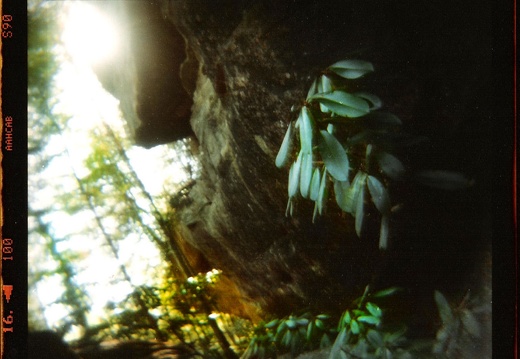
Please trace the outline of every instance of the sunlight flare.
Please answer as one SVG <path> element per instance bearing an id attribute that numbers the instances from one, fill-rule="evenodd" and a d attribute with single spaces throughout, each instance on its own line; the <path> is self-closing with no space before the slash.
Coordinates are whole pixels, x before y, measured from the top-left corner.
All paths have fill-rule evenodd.
<path id="1" fill-rule="evenodd" d="M 120 35 L 116 26 L 112 21 L 94 6 L 81 2 L 75 2 L 70 5 L 68 16 L 66 17 L 63 35 L 62 39 L 68 52 L 75 62 L 82 62 L 91 65 L 95 65 L 107 60 L 116 54 L 119 46 Z"/>

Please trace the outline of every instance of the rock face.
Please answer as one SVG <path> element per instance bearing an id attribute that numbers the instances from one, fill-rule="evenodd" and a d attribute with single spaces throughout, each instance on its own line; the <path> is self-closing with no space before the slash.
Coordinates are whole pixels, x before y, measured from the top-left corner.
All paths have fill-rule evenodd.
<path id="1" fill-rule="evenodd" d="M 393 1 L 386 3 L 345 1 L 324 5 L 266 1 L 251 3 L 243 1 L 170 1 L 163 3 L 163 12 L 181 32 L 201 65 L 195 94 L 191 123 L 200 145 L 203 174 L 190 193 L 192 205 L 180 211 L 186 239 L 204 253 L 210 262 L 234 278 L 246 296 L 270 311 L 284 314 L 296 308 L 341 306 L 362 292 L 363 287 L 377 277 L 376 285 L 399 284 L 425 287 L 423 295 L 431 298 L 432 287 L 454 291 L 464 285 L 471 268 L 447 266 L 459 255 L 472 259 L 469 249 L 486 242 L 486 233 L 474 223 L 482 219 L 485 211 L 475 193 L 485 187 L 485 162 L 477 164 L 474 156 L 485 159 L 484 140 L 486 113 L 481 113 L 475 118 L 490 71 L 489 3 L 473 4 L 476 11 L 469 14 L 463 6 L 443 8 L 407 1 Z M 368 86 L 385 101 L 388 110 L 397 114 L 411 131 L 436 139 L 416 154 L 404 154 L 411 166 L 442 168 L 467 172 L 478 180 L 478 187 L 470 194 L 450 193 L 438 200 L 436 191 L 427 191 L 417 201 L 418 188 L 395 188 L 396 196 L 406 204 L 396 223 L 395 251 L 384 255 L 378 251 L 374 240 L 360 240 L 353 233 L 351 219 L 341 216 L 331 202 L 328 216 L 312 225 L 309 205 L 302 202 L 294 219 L 285 218 L 287 172 L 275 169 L 274 159 L 289 121 L 294 119 L 290 106 L 300 104 L 313 78 L 326 66 L 355 52 L 358 56 L 373 62 L 377 70 Z M 438 265 L 429 260 L 431 273 L 414 274 L 416 270 L 428 271 L 417 261 L 436 257 L 436 252 L 446 263 Z M 445 276 L 451 273 L 458 273 L 452 283 L 443 283 Z M 469 130 L 475 134 L 470 138 L 461 137 Z M 441 248 L 450 242 L 448 254 Z M 434 282 L 423 285 L 430 275 Z M 466 230 L 470 223 L 474 231 Z"/>
<path id="2" fill-rule="evenodd" d="M 221 270 L 240 287 L 244 302 L 250 300 L 269 312 L 283 315 L 300 308 L 328 309 L 342 308 L 361 293 L 368 282 L 377 287 L 397 284 L 409 289 L 402 310 L 425 305 L 431 314 L 434 288 L 456 297 L 469 288 L 480 288 L 480 282 L 471 274 L 480 271 L 490 239 L 486 192 L 489 188 L 489 141 L 485 141 L 491 115 L 487 91 L 491 73 L 490 2 L 484 0 L 445 5 L 403 0 L 387 1 L 288 2 L 271 0 L 257 1 L 214 1 L 174 0 L 155 4 L 167 21 L 153 23 L 152 31 L 157 31 L 160 51 L 150 50 L 142 77 L 136 81 L 139 91 L 152 94 L 147 102 L 145 94 L 138 95 L 138 114 L 149 118 L 138 136 L 138 143 L 152 145 L 188 135 L 185 110 L 192 100 L 190 124 L 200 145 L 201 176 L 191 188 L 186 206 L 178 209 L 184 239 L 203 254 L 211 265 Z M 395 217 L 391 249 L 381 254 L 375 238 L 357 239 L 350 217 L 342 215 L 331 201 L 327 215 L 312 225 L 312 208 L 309 203 L 299 202 L 295 218 L 285 218 L 287 171 L 274 167 L 274 159 L 288 124 L 296 116 L 290 112 L 291 105 L 300 105 L 311 83 L 320 70 L 348 55 L 373 62 L 377 72 L 365 82 L 368 89 L 383 99 L 386 109 L 403 119 L 405 130 L 433 139 L 424 146 L 401 154 L 408 167 L 459 170 L 475 179 L 476 186 L 466 193 L 444 193 L 406 185 L 392 188 L 392 199 L 403 207 Z M 186 46 L 186 51 L 167 60 L 166 54 L 181 47 L 177 33 L 181 34 Z M 152 143 L 153 135 L 147 132 L 157 124 L 161 123 L 162 136 Z M 190 93 L 194 89 L 193 97 L 181 101 L 181 89 Z M 169 100 L 180 101 L 173 111 L 167 105 Z M 172 71 L 160 76 L 170 64 L 163 61 L 172 61 Z M 167 40 L 168 33 L 178 40 Z"/>
<path id="3" fill-rule="evenodd" d="M 162 16 L 158 3 L 151 1 L 110 1 L 95 3 L 98 7 L 116 22 L 122 30 L 122 49 L 112 61 L 98 66 L 95 70 L 103 86 L 119 100 L 121 109 L 128 124 L 127 128 L 133 135 L 136 144 L 145 147 L 152 147 L 158 144 L 170 142 L 187 137 L 193 134 L 189 121 L 193 102 L 191 94 L 193 90 L 190 86 L 194 79 L 187 83 L 187 87 L 183 87 L 179 69 L 185 64 L 195 67 L 189 60 L 184 39 L 175 27 Z"/>

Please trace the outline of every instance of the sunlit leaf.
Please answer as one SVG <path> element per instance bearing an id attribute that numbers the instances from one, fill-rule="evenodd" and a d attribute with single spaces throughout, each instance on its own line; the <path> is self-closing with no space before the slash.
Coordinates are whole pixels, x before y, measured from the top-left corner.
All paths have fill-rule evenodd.
<path id="1" fill-rule="evenodd" d="M 380 234 L 379 243 L 379 247 L 382 251 L 383 250 L 387 249 L 388 245 L 389 233 L 389 222 L 390 214 L 386 213 L 382 215 L 381 221 Z"/>
<path id="2" fill-rule="evenodd" d="M 320 169 L 315 167 L 311 182 L 309 198 L 315 202 L 318 198 L 320 186 L 320 180 L 321 176 Z"/>
<path id="3" fill-rule="evenodd" d="M 320 132 L 321 136 L 318 145 L 319 151 L 324 162 L 328 172 L 338 181 L 345 181 L 348 179 L 349 171 L 349 161 L 344 148 L 338 140 L 332 135 L 326 131 L 322 130 Z"/>
<path id="4" fill-rule="evenodd" d="M 367 181 L 369 192 L 374 203 L 376 207 L 380 213 L 385 214 L 389 212 L 391 207 L 390 204 L 390 199 L 387 191 L 383 184 L 379 181 L 376 177 L 369 175 Z"/>
<path id="5" fill-rule="evenodd" d="M 359 334 L 360 330 L 358 322 L 355 320 L 353 320 L 350 322 L 350 326 L 352 333 L 356 335 Z"/>
<path id="6" fill-rule="evenodd" d="M 288 158 L 290 157 L 290 153 L 292 145 L 293 127 L 293 126 L 292 122 L 291 122 L 285 135 L 283 141 L 276 158 L 275 163 L 278 168 L 280 168 L 284 166 L 287 162 Z"/>
<path id="7" fill-rule="evenodd" d="M 300 136 L 301 150 L 306 153 L 312 152 L 313 142 L 313 121 L 311 113 L 307 107 L 303 107 L 301 111 L 300 121 Z"/>
<path id="8" fill-rule="evenodd" d="M 371 105 L 370 110 L 373 111 L 378 109 L 382 107 L 382 103 L 381 99 L 377 96 L 369 93 L 363 92 L 357 92 L 353 94 L 368 101 Z"/>
<path id="9" fill-rule="evenodd" d="M 347 195 L 350 185 L 349 181 L 345 181 L 334 181 L 334 189 L 336 201 L 338 205 L 343 211 L 347 212 L 349 208 L 348 198 Z"/>
<path id="10" fill-rule="evenodd" d="M 383 173 L 393 180 L 401 180 L 405 172 L 404 166 L 398 158 L 386 152 L 382 152 L 377 155 L 379 165 Z"/>
<path id="11" fill-rule="evenodd" d="M 336 127 L 333 123 L 329 123 L 327 126 L 327 132 L 328 132 L 332 135 L 334 135 L 336 131 Z"/>
<path id="12" fill-rule="evenodd" d="M 362 186 L 359 192 L 356 205 L 355 220 L 355 229 L 358 236 L 359 237 L 361 237 L 362 228 L 363 224 L 364 216 L 364 200 L 365 186 Z"/>
<path id="13" fill-rule="evenodd" d="M 297 321 L 293 319 L 287 319 L 285 322 L 288 328 L 291 329 L 295 329 L 297 325 Z"/>
<path id="14" fill-rule="evenodd" d="M 373 65 L 369 62 L 361 60 L 343 60 L 329 66 L 329 70 L 344 78 L 349 79 L 355 79 L 361 77 L 366 74 L 374 71 Z"/>
<path id="15" fill-rule="evenodd" d="M 366 307 L 369 312 L 374 316 L 379 318 L 382 317 L 382 311 L 377 305 L 370 302 L 367 302 Z"/>
<path id="16" fill-rule="evenodd" d="M 377 325 L 381 322 L 380 318 L 379 318 L 372 316 L 361 316 L 356 319 L 360 322 L 363 322 L 368 324 Z"/>
<path id="17" fill-rule="evenodd" d="M 458 172 L 447 171 L 439 170 L 427 170 L 416 174 L 415 178 L 421 183 L 430 187 L 439 189 L 448 190 L 459 190 L 467 188 L 473 183 L 468 179 L 462 174 Z"/>
<path id="18" fill-rule="evenodd" d="M 316 319 L 315 321 L 316 327 L 317 327 L 322 330 L 325 330 L 325 325 L 323 321 L 319 319 Z"/>
<path id="19" fill-rule="evenodd" d="M 340 90 L 327 93 L 318 93 L 311 97 L 310 100 L 315 100 L 324 105 L 334 113 L 341 116 L 352 118 L 363 116 L 369 113 L 370 109 L 367 101 L 363 99 Z"/>

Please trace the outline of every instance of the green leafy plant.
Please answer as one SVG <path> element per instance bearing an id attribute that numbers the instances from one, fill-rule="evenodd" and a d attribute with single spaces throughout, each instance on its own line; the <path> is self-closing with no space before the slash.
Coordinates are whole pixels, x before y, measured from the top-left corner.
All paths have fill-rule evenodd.
<path id="1" fill-rule="evenodd" d="M 330 316 L 326 314 L 313 315 L 309 312 L 298 316 L 293 315 L 263 323 L 256 326 L 248 348 L 244 354 L 243 358 L 272 358 L 287 352 L 292 358 L 304 352 L 320 349 L 330 348 L 330 358 L 348 358 L 357 356 L 347 356 L 356 354 L 377 355 L 386 355 L 386 353 L 399 353 L 403 350 L 398 347 L 405 342 L 404 333 L 406 329 L 400 328 L 396 331 L 383 331 L 383 311 L 374 301 L 392 295 L 397 292 L 398 288 L 390 288 L 370 294 L 368 285 L 363 296 L 355 300 L 352 307 L 345 311 L 341 316 L 337 325 L 332 325 Z M 363 358 L 369 356 L 358 356 Z"/>
<path id="2" fill-rule="evenodd" d="M 382 110 L 383 104 L 380 98 L 370 93 L 354 90 L 356 80 L 374 71 L 373 64 L 365 61 L 348 59 L 334 63 L 315 79 L 302 106 L 299 110 L 297 120 L 290 123 L 274 163 L 280 168 L 290 164 L 288 179 L 288 201 L 286 215 L 293 215 L 295 201 L 300 196 L 315 202 L 313 220 L 324 214 L 332 186 L 337 205 L 355 218 L 355 229 L 358 236 L 362 236 L 365 215 L 374 208 L 379 212 L 380 222 L 379 248 L 387 249 L 390 233 L 390 219 L 392 204 L 388 188 L 389 182 L 403 180 L 407 177 L 429 186 L 442 189 L 458 189 L 467 187 L 471 183 L 464 175 L 447 171 L 425 171 L 413 175 L 408 174 L 403 164 L 393 153 L 397 147 L 413 143 L 417 139 L 400 133 L 401 120 L 395 115 Z M 294 146 L 295 138 L 299 138 L 299 149 Z"/>
<path id="3" fill-rule="evenodd" d="M 383 312 L 381 308 L 374 303 L 367 300 L 369 298 L 377 299 L 389 296 L 395 293 L 399 289 L 395 288 L 391 288 L 370 294 L 368 286 L 363 296 L 354 301 L 355 307 L 351 309 L 346 310 L 341 317 L 337 328 L 338 334 L 330 351 L 329 358 L 333 359 L 356 358 L 412 358 L 411 354 L 400 347 L 406 342 L 405 334 L 406 328 L 402 327 L 397 330 L 391 331 L 384 330 L 383 325 Z"/>
<path id="4" fill-rule="evenodd" d="M 435 344 L 433 346 L 433 353 L 447 356 L 448 357 L 457 357 L 463 355 L 459 352 L 466 347 L 471 347 L 467 343 L 472 340 L 482 340 L 482 324 L 479 320 L 479 316 L 489 313 L 491 309 L 489 304 L 476 306 L 470 298 L 468 293 L 458 305 L 452 307 L 441 292 L 435 290 L 434 297 L 437 306 L 442 324 L 437 332 Z"/>
<path id="5" fill-rule="evenodd" d="M 325 314 L 319 314 L 314 316 L 310 313 L 305 313 L 299 316 L 291 315 L 281 319 L 274 319 L 267 323 L 261 323 L 254 328 L 254 333 L 249 346 L 243 357 L 250 358 L 267 358 L 276 357 L 276 353 L 289 353 L 293 357 L 305 351 L 328 347 L 331 345 L 331 339 L 335 334 L 335 330 L 329 323 L 330 316 Z"/>

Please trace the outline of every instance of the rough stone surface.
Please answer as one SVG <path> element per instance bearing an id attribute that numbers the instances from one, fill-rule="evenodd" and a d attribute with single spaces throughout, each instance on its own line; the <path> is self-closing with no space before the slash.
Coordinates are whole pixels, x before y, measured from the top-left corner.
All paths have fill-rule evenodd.
<path id="1" fill-rule="evenodd" d="M 463 255 L 468 262 L 473 256 L 471 249 L 489 240 L 489 233 L 482 228 L 486 227 L 484 201 L 476 194 L 486 188 L 486 168 L 485 153 L 486 112 L 482 110 L 483 91 L 488 83 L 490 71 L 489 4 L 481 1 L 471 13 L 463 6 L 446 8 L 406 1 L 374 2 L 296 3 L 264 1 L 254 3 L 235 1 L 164 1 L 162 13 L 178 27 L 201 65 L 194 101 L 191 123 L 200 144 L 203 175 L 191 192 L 193 205 L 181 210 L 185 237 L 204 253 L 212 263 L 234 277 L 244 293 L 265 309 L 284 314 L 296 308 L 342 306 L 361 292 L 369 281 L 377 285 L 398 284 L 421 287 L 420 298 L 430 298 L 425 305 L 431 304 L 432 288 L 447 289 L 452 293 L 465 286 L 471 269 L 464 265 L 457 267 L 456 256 Z M 443 168 L 465 172 L 477 179 L 478 184 L 471 193 L 440 194 L 410 185 L 393 188 L 395 197 L 406 204 L 396 218 L 394 251 L 384 255 L 377 250 L 375 240 L 357 238 L 353 232 L 351 219 L 340 215 L 332 202 L 327 217 L 312 225 L 309 204 L 299 204 L 297 217 L 290 219 L 285 217 L 287 171 L 276 170 L 273 162 L 288 123 L 295 116 L 290 111 L 291 105 L 299 105 L 314 76 L 330 64 L 352 53 L 374 63 L 377 73 L 365 81 L 365 85 L 385 100 L 386 108 L 400 117 L 408 131 L 433 138 L 428 144 L 402 156 L 408 165 L 418 168 Z M 445 275 L 456 273 L 454 280 L 445 281 Z M 446 264 L 433 263 L 437 258 Z"/>
<path id="2" fill-rule="evenodd" d="M 413 319 L 432 315 L 434 288 L 458 299 L 469 289 L 479 292 L 482 278 L 473 274 L 483 269 L 490 242 L 489 187 L 491 104 L 487 93 L 491 79 L 491 3 L 485 0 L 445 4 L 399 0 L 386 1 L 290 2 L 266 0 L 257 2 L 224 0 L 218 1 L 175 0 L 161 2 L 161 10 L 170 30 L 180 32 L 187 45 L 188 65 L 183 57 L 176 60 L 183 86 L 168 83 L 160 86 L 178 86 L 193 93 L 190 122 L 199 145 L 202 174 L 190 190 L 188 205 L 178 209 L 184 239 L 200 251 L 211 265 L 222 270 L 240 289 L 245 301 L 251 300 L 264 310 L 279 315 L 303 308 L 332 310 L 342 308 L 361 293 L 368 282 L 377 287 L 400 285 L 407 289 L 401 306 Z M 288 124 L 295 116 L 290 110 L 292 105 L 300 105 L 313 79 L 321 69 L 347 56 L 365 59 L 374 63 L 377 72 L 362 82 L 365 87 L 382 98 L 386 109 L 401 118 L 407 132 L 430 137 L 429 142 L 399 155 L 409 168 L 460 170 L 476 181 L 470 191 L 444 193 L 408 183 L 391 187 L 392 199 L 401 206 L 392 223 L 394 233 L 390 250 L 382 254 L 377 248 L 376 225 L 363 240 L 356 237 L 350 217 L 341 214 L 334 203 L 330 202 L 328 215 L 312 225 L 312 205 L 299 202 L 295 218 L 285 218 L 287 171 L 274 167 L 274 159 Z M 186 136 L 185 124 L 174 122 L 171 126 L 170 138 Z M 431 335 L 432 322 L 416 326 Z M 429 313 L 420 313 L 416 308 L 425 308 Z M 162 71 L 162 66 L 150 71 Z"/>

